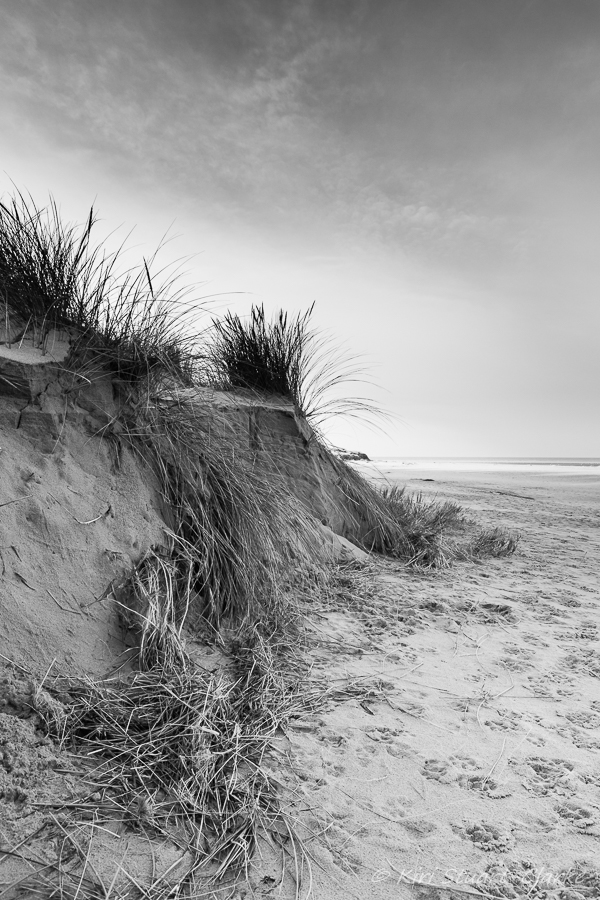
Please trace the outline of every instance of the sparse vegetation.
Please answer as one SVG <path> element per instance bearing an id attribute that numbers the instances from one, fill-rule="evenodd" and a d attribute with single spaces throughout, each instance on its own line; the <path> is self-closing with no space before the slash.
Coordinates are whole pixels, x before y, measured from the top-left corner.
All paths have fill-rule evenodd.
<path id="1" fill-rule="evenodd" d="M 481 530 L 472 540 L 467 548 L 467 554 L 473 558 L 478 559 L 488 557 L 500 558 L 511 555 L 515 552 L 519 539 L 518 535 L 508 532 L 503 529 L 497 527 L 495 528 Z"/>
<path id="2" fill-rule="evenodd" d="M 49 733 L 62 744 L 75 745 L 85 759 L 95 762 L 88 778 L 90 793 L 102 796 L 61 805 L 62 852 L 56 864 L 32 875 L 25 886 L 50 898 L 59 883 L 74 890 L 79 881 L 79 898 L 101 896 L 106 888 L 93 870 L 70 865 L 72 839 L 120 820 L 151 838 L 172 843 L 180 850 L 177 868 L 168 879 L 158 879 L 142 897 L 193 896 L 200 886 L 225 885 L 239 874 L 246 874 L 261 834 L 279 850 L 283 861 L 293 859 L 309 872 L 310 862 L 265 767 L 270 742 L 277 730 L 308 707 L 297 678 L 288 676 L 278 667 L 270 644 L 256 628 L 246 627 L 227 639 L 229 666 L 215 675 L 197 669 L 186 652 L 179 630 L 172 625 L 172 574 L 169 563 L 152 553 L 139 565 L 128 583 L 132 608 L 143 598 L 146 608 L 139 660 L 140 671 L 130 676 L 103 682 L 61 677 L 53 680 L 50 690 L 62 698 L 61 715 L 56 714 L 57 701 L 39 701 L 49 693 L 38 690 L 33 702 Z M 127 896 L 134 885 L 128 883 L 118 896 Z M 292 864 L 297 882 L 301 876 Z"/>
<path id="3" fill-rule="evenodd" d="M 241 449 L 231 422 L 223 411 L 210 408 L 197 397 L 183 398 L 149 404 L 144 400 L 133 413 L 127 432 L 131 444 L 155 469 L 171 517 L 172 541 L 170 551 L 175 567 L 175 606 L 179 622 L 191 604 L 214 628 L 227 619 L 239 621 L 251 615 L 256 618 L 259 607 L 277 607 L 282 586 L 286 580 L 317 577 L 325 564 L 316 523 L 277 472 L 254 464 L 251 454 Z"/>
<path id="4" fill-rule="evenodd" d="M 51 200 L 47 208 L 39 209 L 33 200 L 19 193 L 9 202 L 0 202 L 0 298 L 16 329 L 16 341 L 30 331 L 40 346 L 51 329 L 71 330 L 73 341 L 73 356 L 81 358 L 90 349 L 120 377 L 137 380 L 159 372 L 171 372 L 186 383 L 192 382 L 198 361 L 189 325 L 190 318 L 199 314 L 198 305 L 186 301 L 186 290 L 179 287 L 177 273 L 160 272 L 154 277 L 150 272 L 157 255 L 139 267 L 120 271 L 121 251 L 109 252 L 101 245 L 93 246 L 92 239 L 96 218 L 93 208 L 84 226 L 64 225 L 55 201 Z"/>
<path id="5" fill-rule="evenodd" d="M 309 325 L 312 309 L 293 318 L 282 312 L 269 322 L 262 307 L 255 307 L 247 322 L 231 312 L 215 323 L 205 345 L 189 334 L 189 318 L 199 310 L 186 302 L 173 277 L 157 287 L 148 263 L 118 275 L 119 255 L 92 248 L 93 210 L 82 229 L 63 225 L 55 202 L 44 211 L 20 194 L 11 203 L 0 203 L 0 297 L 20 339 L 29 332 L 41 340 L 51 329 L 67 329 L 73 336 L 69 367 L 89 374 L 100 369 L 118 376 L 122 398 L 118 440 L 125 440 L 153 468 L 165 506 L 167 544 L 148 552 L 114 594 L 125 621 L 139 632 L 139 672 L 107 683 L 60 678 L 53 684 L 53 694 L 67 698 L 63 710 L 40 685 L 33 701 L 49 732 L 60 742 L 71 741 L 98 764 L 91 779 L 102 799 L 64 806 L 58 862 L 32 874 L 30 888 L 43 897 L 93 898 L 108 895 L 86 867 L 69 867 L 76 829 L 100 827 L 118 812 L 134 827 L 174 842 L 187 858 L 177 885 L 158 884 L 140 897 L 183 896 L 199 871 L 214 881 L 246 872 L 260 833 L 269 833 L 287 865 L 293 859 L 298 883 L 305 856 L 262 763 L 274 732 L 303 706 L 296 671 L 293 684 L 279 658 L 285 660 L 297 611 L 290 599 L 290 586 L 309 591 L 327 580 L 328 565 L 317 521 L 270 459 L 240 440 L 225 410 L 218 409 L 202 391 L 205 387 L 249 390 L 288 399 L 314 426 L 314 442 L 329 465 L 351 538 L 367 550 L 389 555 L 424 570 L 442 566 L 461 555 L 451 538 L 465 526 L 462 511 L 455 503 L 432 503 L 396 488 L 380 492 L 330 450 L 318 431 L 325 413 L 373 411 L 364 400 L 327 403 L 326 395 L 352 372 Z M 182 638 L 185 623 L 220 634 L 233 629 L 227 640 L 229 668 L 217 676 L 198 671 L 191 661 Z M 515 551 L 516 539 L 496 529 L 478 534 L 462 557 L 503 556 Z"/>

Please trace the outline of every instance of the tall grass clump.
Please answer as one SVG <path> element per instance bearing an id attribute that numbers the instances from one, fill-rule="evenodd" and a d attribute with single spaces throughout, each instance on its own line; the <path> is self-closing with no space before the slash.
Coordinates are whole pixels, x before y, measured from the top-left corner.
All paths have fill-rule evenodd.
<path id="1" fill-rule="evenodd" d="M 207 354 L 210 377 L 214 384 L 226 389 L 248 389 L 262 394 L 279 396 L 293 403 L 296 411 L 309 420 L 313 428 L 318 429 L 324 420 L 339 415 L 376 419 L 383 415 L 371 401 L 358 397 L 339 396 L 339 388 L 352 382 L 364 381 L 364 372 L 355 357 L 349 356 L 329 338 L 311 327 L 310 321 L 314 307 L 314 303 L 307 311 L 294 317 L 282 310 L 268 320 L 263 306 L 253 306 L 247 319 L 228 311 L 221 319 L 213 320 L 212 334 L 209 339 Z"/>
<path id="2" fill-rule="evenodd" d="M 499 528 L 481 531 L 469 539 L 469 523 L 462 508 L 454 502 L 430 500 L 419 494 L 412 494 L 397 486 L 381 489 L 372 485 L 343 460 L 332 457 L 337 475 L 337 482 L 351 517 L 352 539 L 367 550 L 390 556 L 418 569 L 444 568 L 459 559 L 479 559 L 489 556 L 508 556 L 514 552 L 518 543 L 518 536 Z"/>
<path id="3" fill-rule="evenodd" d="M 487 557 L 500 558 L 512 555 L 515 551 L 517 547 L 520 535 L 508 532 L 501 528 L 495 527 L 496 528 L 483 529 L 477 534 L 467 546 L 466 551 L 468 557 L 474 559 L 479 559 Z"/>
<path id="4" fill-rule="evenodd" d="M 450 556 L 445 547 L 445 538 L 448 532 L 456 528 L 461 520 L 461 509 L 454 504 L 427 503 L 420 497 L 414 497 L 398 488 L 380 490 L 372 485 L 344 461 L 335 458 L 335 465 L 339 486 L 354 520 L 355 539 L 367 550 L 396 558 L 410 565 L 427 569 L 447 566 L 450 561 Z"/>
<path id="5" fill-rule="evenodd" d="M 253 306 L 248 320 L 241 319 L 239 315 L 228 312 L 222 319 L 213 321 L 215 336 L 212 356 L 217 372 L 231 388 L 244 388 L 285 397 L 301 407 L 303 395 L 304 369 L 304 360 L 311 341 L 311 333 L 308 326 L 313 307 L 303 314 L 291 319 L 282 309 L 272 321 L 267 321 L 263 306 Z"/>
<path id="6" fill-rule="evenodd" d="M 52 329 L 71 331 L 74 357 L 80 361 L 89 349 L 98 354 L 114 373 L 131 381 L 158 372 L 170 372 L 190 383 L 198 363 L 189 325 L 190 317 L 198 315 L 198 308 L 186 300 L 186 289 L 180 288 L 177 268 L 150 275 L 157 255 L 135 268 L 120 270 L 123 246 L 111 253 L 103 244 L 93 245 L 94 227 L 97 221 L 93 208 L 83 226 L 64 224 L 54 199 L 44 208 L 39 208 L 32 199 L 18 192 L 12 199 L 0 203 L 0 298 L 7 321 L 15 328 L 17 341 L 29 333 L 40 347 Z"/>

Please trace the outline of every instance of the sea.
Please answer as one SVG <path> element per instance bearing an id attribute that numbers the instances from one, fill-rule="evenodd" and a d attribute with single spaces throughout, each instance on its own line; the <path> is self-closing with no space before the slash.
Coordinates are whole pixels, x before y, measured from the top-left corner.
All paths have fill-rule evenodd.
<path id="1" fill-rule="evenodd" d="M 401 484 L 411 482 L 443 482 L 508 485 L 538 484 L 557 488 L 570 486 L 576 489 L 588 489 L 597 494 L 600 489 L 600 458 L 580 457 L 520 457 L 388 457 L 377 457 L 368 462 L 353 463 L 370 480 L 381 485 Z"/>
<path id="2" fill-rule="evenodd" d="M 493 473 L 513 472 L 526 475 L 536 473 L 547 475 L 589 474 L 594 475 L 600 474 L 600 458 L 574 457 L 529 457 L 523 458 L 501 457 L 379 457 L 372 460 L 373 465 L 380 468 L 405 470 L 409 478 L 411 470 L 436 472 Z"/>

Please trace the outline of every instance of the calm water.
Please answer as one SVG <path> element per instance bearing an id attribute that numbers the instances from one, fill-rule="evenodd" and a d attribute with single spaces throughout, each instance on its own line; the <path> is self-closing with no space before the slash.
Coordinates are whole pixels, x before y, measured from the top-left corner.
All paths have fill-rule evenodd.
<path id="1" fill-rule="evenodd" d="M 385 468 L 431 470 L 466 472 L 520 472 L 524 474 L 535 472 L 550 474 L 554 472 L 558 474 L 583 474 L 589 470 L 589 474 L 597 474 L 600 467 L 600 458 L 483 458 L 431 457 L 380 457 L 372 460 L 376 466 Z"/>

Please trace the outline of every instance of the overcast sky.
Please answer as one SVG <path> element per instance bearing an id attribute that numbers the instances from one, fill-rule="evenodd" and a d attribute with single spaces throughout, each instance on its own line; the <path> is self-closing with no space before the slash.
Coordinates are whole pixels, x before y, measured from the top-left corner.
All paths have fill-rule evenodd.
<path id="1" fill-rule="evenodd" d="M 239 292 L 221 300 L 243 314 L 253 301 L 297 312 L 316 302 L 314 322 L 369 362 L 375 385 L 366 391 L 396 415 L 383 434 L 340 422 L 330 431 L 333 441 L 377 455 L 600 456 L 600 1 L 592 0 L 167 0 L 3 0 L 0 9 L 0 191 L 11 191 L 11 180 L 43 204 L 52 191 L 67 219 L 82 219 L 94 201 L 106 227 L 136 228 L 131 242 L 147 255 L 170 226 L 178 236 L 162 253 L 165 259 L 194 254 L 187 279 L 203 284 L 196 294 Z"/>

